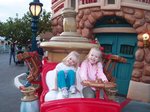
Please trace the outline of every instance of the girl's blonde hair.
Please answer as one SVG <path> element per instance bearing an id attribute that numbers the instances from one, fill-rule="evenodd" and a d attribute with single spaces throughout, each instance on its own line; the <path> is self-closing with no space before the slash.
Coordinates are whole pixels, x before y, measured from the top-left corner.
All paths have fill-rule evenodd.
<path id="1" fill-rule="evenodd" d="M 64 63 L 65 63 L 67 59 L 73 56 L 77 57 L 76 58 L 76 62 L 77 61 L 75 65 L 76 69 L 79 65 L 80 63 L 80 54 L 76 51 L 72 51 L 61 61 Z"/>
<path id="2" fill-rule="evenodd" d="M 95 47 L 91 48 L 87 56 L 88 59 L 90 53 L 94 50 L 98 52 L 99 54 L 99 61 L 102 61 L 102 52 L 98 47 Z"/>

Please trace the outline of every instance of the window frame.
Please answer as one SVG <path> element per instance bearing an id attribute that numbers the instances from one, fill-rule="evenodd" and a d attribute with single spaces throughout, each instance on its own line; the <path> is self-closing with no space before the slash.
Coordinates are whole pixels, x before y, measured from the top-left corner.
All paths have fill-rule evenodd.
<path id="1" fill-rule="evenodd" d="M 101 9 L 113 10 L 111 9 L 116 10 L 117 10 L 121 8 L 121 0 L 114 0 L 114 4 L 108 4 L 108 0 L 101 0 Z"/>

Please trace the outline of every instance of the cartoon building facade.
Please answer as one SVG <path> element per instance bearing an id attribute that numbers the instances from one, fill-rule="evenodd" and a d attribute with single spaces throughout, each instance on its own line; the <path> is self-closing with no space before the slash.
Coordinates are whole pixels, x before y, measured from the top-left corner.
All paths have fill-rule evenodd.
<path id="1" fill-rule="evenodd" d="M 114 77 L 116 77 L 116 81 L 118 85 L 118 89 L 120 94 L 127 95 L 130 80 L 141 83 L 148 84 L 149 88 L 150 80 L 150 46 L 149 48 L 150 38 L 147 37 L 150 35 L 150 0 L 52 0 L 52 26 L 53 32 L 52 30 L 53 35 L 60 35 L 63 31 L 63 17 L 61 16 L 61 12 L 64 8 L 73 7 L 76 12 L 76 18 L 77 32 L 81 34 L 82 36 L 92 40 L 95 39 L 99 40 L 100 45 L 104 47 L 104 52 L 118 55 L 124 57 L 128 60 L 126 64 L 118 64 L 114 73 Z M 143 34 L 145 36 L 143 39 Z"/>

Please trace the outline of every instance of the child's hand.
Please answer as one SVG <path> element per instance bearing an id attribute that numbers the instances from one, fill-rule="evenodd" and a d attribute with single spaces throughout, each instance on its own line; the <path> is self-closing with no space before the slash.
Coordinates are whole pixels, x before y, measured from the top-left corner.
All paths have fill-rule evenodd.
<path id="1" fill-rule="evenodd" d="M 116 83 L 112 82 L 105 82 L 104 85 L 105 88 L 112 88 L 116 87 Z"/>
<path id="2" fill-rule="evenodd" d="M 103 83 L 107 83 L 109 81 L 105 80 L 104 79 Z"/>
<path id="3" fill-rule="evenodd" d="M 84 80 L 83 83 L 88 84 L 91 82 L 88 80 Z"/>
<path id="4" fill-rule="evenodd" d="M 89 80 L 85 80 L 81 82 L 82 85 L 87 86 L 91 83 L 90 82 Z"/>
<path id="5" fill-rule="evenodd" d="M 102 79 L 96 79 L 96 81 L 94 82 L 99 83 L 103 83 Z"/>

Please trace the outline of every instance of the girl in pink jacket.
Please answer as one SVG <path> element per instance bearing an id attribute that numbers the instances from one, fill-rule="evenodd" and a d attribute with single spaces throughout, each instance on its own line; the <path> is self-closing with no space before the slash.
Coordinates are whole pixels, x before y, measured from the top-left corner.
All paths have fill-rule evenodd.
<path id="1" fill-rule="evenodd" d="M 87 54 L 87 58 L 82 62 L 79 73 L 82 81 L 84 82 L 85 81 L 96 81 L 94 80 L 99 79 L 105 82 L 106 81 L 108 81 L 104 73 L 103 72 L 103 67 L 101 62 L 102 58 L 102 53 L 99 48 L 94 47 L 93 49 L 92 47 L 88 55 Z M 84 87 L 82 90 L 83 96 L 87 98 L 95 98 L 96 96 L 95 89 L 90 87 Z"/>

